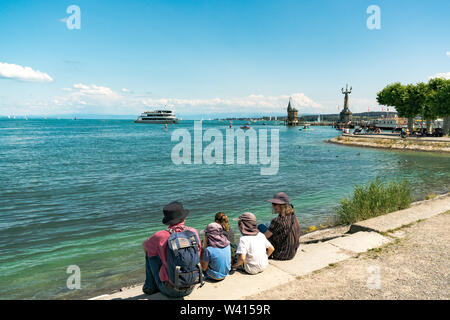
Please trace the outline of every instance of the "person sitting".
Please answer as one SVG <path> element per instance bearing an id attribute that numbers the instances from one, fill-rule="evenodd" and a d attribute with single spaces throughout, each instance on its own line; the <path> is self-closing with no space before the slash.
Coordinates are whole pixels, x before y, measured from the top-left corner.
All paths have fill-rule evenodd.
<path id="1" fill-rule="evenodd" d="M 354 130 L 353 134 L 360 134 L 362 132 L 362 128 L 358 128 Z"/>
<path id="2" fill-rule="evenodd" d="M 215 222 L 221 225 L 223 230 L 223 233 L 230 242 L 232 245 L 235 241 L 234 237 L 234 233 L 231 229 L 229 224 L 229 220 L 225 213 L 221 212 L 218 212 L 215 216 Z"/>
<path id="3" fill-rule="evenodd" d="M 264 225 L 259 225 L 258 228 L 270 241 L 274 245 L 275 251 L 271 258 L 278 260 L 290 260 L 294 258 L 298 249 L 300 240 L 300 226 L 292 205 L 290 204 L 288 195 L 283 192 L 279 192 L 272 198 L 267 201 L 272 203 L 272 207 L 273 213 L 278 213 L 277 217 L 273 219 L 268 227 Z"/>
<path id="4" fill-rule="evenodd" d="M 408 137 L 409 133 L 408 132 L 406 128 L 406 131 L 403 127 L 401 130 L 400 136 L 402 137 L 400 138 L 404 138 Z"/>
<path id="5" fill-rule="evenodd" d="M 180 202 L 175 201 L 167 205 L 163 209 L 164 216 L 162 223 L 168 226 L 168 229 L 159 231 L 154 234 L 143 243 L 143 248 L 146 253 L 145 257 L 146 261 L 146 278 L 143 287 L 143 292 L 147 294 L 152 294 L 159 291 L 169 297 L 182 297 L 191 293 L 194 288 L 194 283 L 186 287 L 177 286 L 176 282 L 179 278 L 176 273 L 177 267 L 172 264 L 173 251 L 169 250 L 173 245 L 172 243 L 169 249 L 168 241 L 170 237 L 183 233 L 187 238 L 179 239 L 189 246 L 180 244 L 180 249 L 189 250 L 190 258 L 192 260 L 198 260 L 198 270 L 192 271 L 193 276 L 188 279 L 198 279 L 202 282 L 202 274 L 200 266 L 200 261 L 201 245 L 200 238 L 196 229 L 185 226 L 185 222 L 190 210 L 184 209 Z M 170 277 L 175 275 L 175 280 Z M 192 265 L 197 265 L 196 261 Z"/>
<path id="6" fill-rule="evenodd" d="M 223 229 L 221 225 L 215 222 L 209 224 L 205 230 L 205 237 L 202 246 L 201 266 L 207 279 L 217 280 L 215 281 L 223 280 L 228 274 L 231 269 L 231 255 L 230 242 L 223 233 Z"/>
<path id="7" fill-rule="evenodd" d="M 215 216 L 215 222 L 220 224 L 221 225 L 223 229 L 223 233 L 227 238 L 230 242 L 232 261 L 232 263 L 236 262 L 236 253 L 237 245 L 235 242 L 235 236 L 233 231 L 230 227 L 229 223 L 229 219 L 226 215 L 226 214 L 222 212 L 218 212 Z"/>
<path id="8" fill-rule="evenodd" d="M 232 271 L 236 270 L 239 267 L 243 266 L 245 271 L 250 274 L 256 274 L 265 270 L 268 265 L 268 258 L 275 250 L 273 246 L 266 238 L 263 234 L 258 231 L 256 217 L 251 212 L 244 212 L 238 219 L 238 224 L 241 235 L 236 253 L 238 257 L 237 262 L 232 265 Z"/>

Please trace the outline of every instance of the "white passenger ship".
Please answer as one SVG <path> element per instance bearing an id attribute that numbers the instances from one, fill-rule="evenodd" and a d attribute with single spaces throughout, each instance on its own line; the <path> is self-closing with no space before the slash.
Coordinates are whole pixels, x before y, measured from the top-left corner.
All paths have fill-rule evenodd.
<path id="1" fill-rule="evenodd" d="M 398 128 L 406 128 L 407 126 L 407 119 L 405 118 L 393 117 L 388 117 L 390 118 L 385 118 L 373 119 L 369 121 L 369 126 L 374 126 L 381 129 L 388 130 L 392 130 Z"/>
<path id="2" fill-rule="evenodd" d="M 370 126 L 374 126 L 381 129 L 387 130 L 391 130 L 404 128 L 408 128 L 408 122 L 407 118 L 393 117 L 388 118 L 382 118 L 370 120 L 369 123 Z M 443 128 L 443 119 L 438 119 L 433 122 L 433 128 Z M 417 128 L 425 127 L 425 121 L 421 120 L 414 120 L 414 127 Z"/>
<path id="3" fill-rule="evenodd" d="M 163 124 L 171 124 L 178 123 L 178 120 L 173 112 L 169 110 L 155 110 L 153 111 L 147 111 L 141 114 L 134 122 L 137 123 Z"/>

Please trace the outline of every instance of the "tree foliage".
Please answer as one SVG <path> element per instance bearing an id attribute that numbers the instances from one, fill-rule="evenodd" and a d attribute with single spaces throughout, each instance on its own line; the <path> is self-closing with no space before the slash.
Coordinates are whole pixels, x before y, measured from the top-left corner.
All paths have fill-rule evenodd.
<path id="1" fill-rule="evenodd" d="M 380 105 L 392 106 L 396 108 L 399 116 L 411 118 L 421 115 L 426 119 L 434 119 L 438 117 L 446 117 L 450 115 L 450 80 L 435 78 L 426 83 L 422 83 L 403 85 L 399 82 L 388 85 L 377 94 L 377 100 Z"/>
<path id="2" fill-rule="evenodd" d="M 435 78 L 430 80 L 428 84 L 429 88 L 429 98 L 428 96 L 429 103 L 437 117 L 446 117 L 450 116 L 450 79 Z"/>

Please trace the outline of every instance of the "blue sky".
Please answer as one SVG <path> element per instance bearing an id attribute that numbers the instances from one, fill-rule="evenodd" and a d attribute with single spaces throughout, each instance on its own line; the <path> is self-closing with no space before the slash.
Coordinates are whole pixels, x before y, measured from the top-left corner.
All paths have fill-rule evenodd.
<path id="1" fill-rule="evenodd" d="M 138 114 L 144 110 L 168 106 L 185 118 L 195 115 L 242 114 L 283 114 L 290 96 L 301 113 L 334 113 L 344 104 L 340 89 L 347 83 L 354 88 L 350 98 L 351 111 L 381 110 L 376 103 L 376 93 L 388 83 L 399 81 L 406 83 L 425 81 L 438 74 L 445 77 L 450 76 L 450 0 L 423 1 L 335 0 L 256 0 L 252 1 L 212 0 L 81 1 L 40 1 L 0 0 L 0 115 L 97 113 L 102 114 Z M 81 29 L 68 30 L 65 19 L 71 15 L 65 11 L 71 5 L 77 5 L 81 11 Z M 370 15 L 366 11 L 371 4 L 379 6 L 381 14 L 381 30 L 368 30 L 366 22 Z"/>

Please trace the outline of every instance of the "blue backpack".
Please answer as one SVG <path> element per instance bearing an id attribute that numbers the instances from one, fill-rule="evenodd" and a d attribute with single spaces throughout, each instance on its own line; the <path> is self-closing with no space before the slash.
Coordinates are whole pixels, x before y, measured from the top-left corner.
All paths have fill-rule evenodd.
<path id="1" fill-rule="evenodd" d="M 167 270 L 169 278 L 174 285 L 175 289 L 181 290 L 190 288 L 200 282 L 203 286 L 203 276 L 198 252 L 199 250 L 199 241 L 195 233 L 184 228 L 182 232 L 177 232 L 171 229 L 167 229 L 170 234 L 168 241 L 168 247 Z"/>

